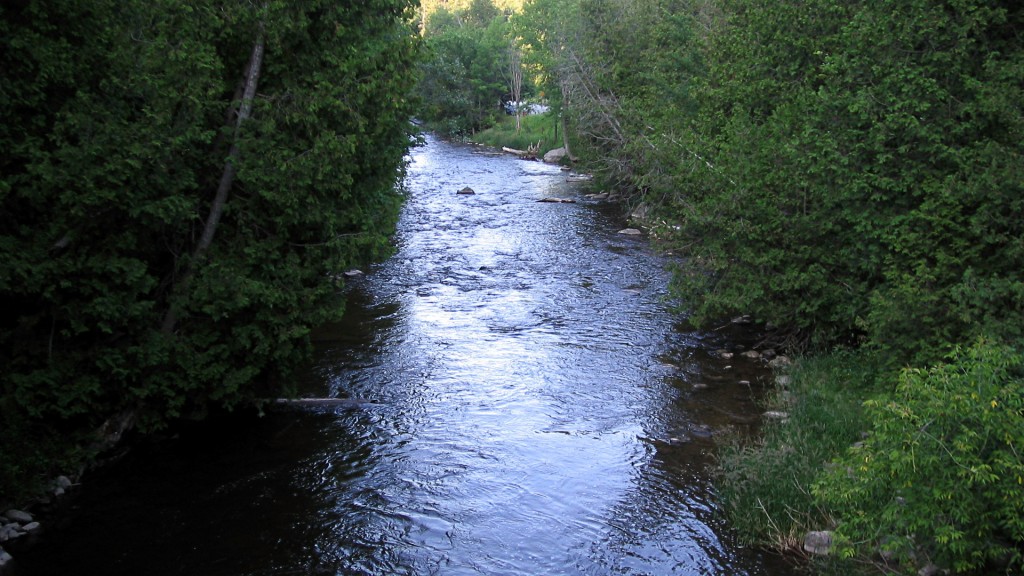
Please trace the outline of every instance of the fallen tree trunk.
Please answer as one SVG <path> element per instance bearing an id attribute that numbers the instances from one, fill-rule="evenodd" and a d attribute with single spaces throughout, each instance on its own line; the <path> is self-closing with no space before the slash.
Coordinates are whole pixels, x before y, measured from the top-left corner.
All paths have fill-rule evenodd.
<path id="1" fill-rule="evenodd" d="M 376 404 L 368 400 L 357 398 L 297 398 L 293 399 L 287 398 L 278 398 L 272 402 L 277 405 L 300 407 L 337 407 L 354 408 Z"/>

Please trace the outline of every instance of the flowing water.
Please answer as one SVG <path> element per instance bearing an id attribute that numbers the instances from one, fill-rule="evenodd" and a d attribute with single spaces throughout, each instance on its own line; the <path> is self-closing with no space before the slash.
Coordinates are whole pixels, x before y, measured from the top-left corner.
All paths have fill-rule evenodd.
<path id="1" fill-rule="evenodd" d="M 319 333 L 316 360 L 301 384 L 303 396 L 359 398 L 358 404 L 272 410 L 260 419 L 249 415 L 222 417 L 143 447 L 91 476 L 65 512 L 31 545 L 17 551 L 13 574 L 264 575 L 302 574 L 587 575 L 625 574 L 764 575 L 794 572 L 777 558 L 742 548 L 731 537 L 716 508 L 710 457 L 722 434 L 753 434 L 768 372 L 751 359 L 720 360 L 713 352 L 738 340 L 687 329 L 666 299 L 667 262 L 642 239 L 619 234 L 618 209 L 590 201 L 558 168 L 430 138 L 411 153 L 408 200 L 396 235 L 397 255 L 349 283 L 347 317 Z M 538 203 L 544 197 L 577 198 L 578 203 Z M 476 195 L 455 194 L 468 185 Z"/>

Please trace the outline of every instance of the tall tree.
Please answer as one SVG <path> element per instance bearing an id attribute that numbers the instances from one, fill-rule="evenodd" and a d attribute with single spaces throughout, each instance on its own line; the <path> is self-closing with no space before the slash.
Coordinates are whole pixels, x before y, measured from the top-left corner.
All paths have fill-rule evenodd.
<path id="1" fill-rule="evenodd" d="M 40 438 L 57 431 L 91 430 L 118 414 L 149 429 L 168 419 L 281 394 L 285 375 L 308 354 L 310 328 L 339 315 L 344 306 L 337 296 L 338 272 L 386 252 L 402 195 L 397 189 L 409 138 L 418 45 L 409 1 L 385 0 L 346 4 L 323 0 L 253 3 L 228 0 L 71 0 L 55 4 L 26 0 L 0 6 L 0 144 L 6 152 L 0 160 L 0 293 L 8 305 L 0 314 L 0 409 L 8 432 L 0 441 L 0 483 L 5 488 L 39 471 L 18 463 L 32 462 Z"/>
<path id="2" fill-rule="evenodd" d="M 420 91 L 423 103 L 421 117 L 438 131 L 449 134 L 467 134 L 493 125 L 501 111 L 502 97 L 508 93 L 507 36 L 506 17 L 498 12 L 487 0 L 477 0 L 469 9 L 451 12 L 440 8 L 429 17 L 425 38 L 430 56 L 422 65 Z"/>
<path id="3" fill-rule="evenodd" d="M 1019 338 L 1018 322 L 997 321 L 1001 313 L 1019 319 L 1022 308 L 1020 267 L 1019 224 L 998 216 L 1019 210 L 1021 125 L 1021 84 L 1008 78 L 1020 72 L 1021 10 L 1013 4 L 980 2 L 772 3 L 753 0 L 723 2 L 728 16 L 712 36 L 708 81 L 701 93 L 702 114 L 688 143 L 701 154 L 679 180 L 669 221 L 681 223 L 679 245 L 685 255 L 683 291 L 702 319 L 743 311 L 824 342 L 865 338 L 891 352 L 896 362 L 928 360 L 981 331 Z"/>

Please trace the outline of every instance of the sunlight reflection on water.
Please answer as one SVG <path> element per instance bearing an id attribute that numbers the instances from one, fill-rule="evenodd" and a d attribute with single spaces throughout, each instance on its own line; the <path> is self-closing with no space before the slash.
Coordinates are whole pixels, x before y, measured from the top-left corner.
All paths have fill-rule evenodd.
<path id="1" fill-rule="evenodd" d="M 320 331 L 316 361 L 302 385 L 304 395 L 356 397 L 368 402 L 358 409 L 329 408 L 271 413 L 257 420 L 240 416 L 205 424 L 176 441 L 130 456 L 80 499 L 67 531 L 28 550 L 16 576 L 66 573 L 275 575 L 282 574 L 608 575 L 613 574 L 774 575 L 792 572 L 776 559 L 738 547 L 717 515 L 709 466 L 716 433 L 730 430 L 751 433 L 768 372 L 751 364 L 728 367 L 708 352 L 719 344 L 716 336 L 681 330 L 665 299 L 668 279 L 663 260 L 642 241 L 618 235 L 616 212 L 586 201 L 557 167 L 488 154 L 428 137 L 428 146 L 414 150 L 408 180 L 409 196 L 395 238 L 397 254 L 348 286 L 348 311 L 343 322 Z M 580 199 L 574 204 L 537 203 L 547 195 Z M 477 194 L 456 195 L 466 185 Z"/>

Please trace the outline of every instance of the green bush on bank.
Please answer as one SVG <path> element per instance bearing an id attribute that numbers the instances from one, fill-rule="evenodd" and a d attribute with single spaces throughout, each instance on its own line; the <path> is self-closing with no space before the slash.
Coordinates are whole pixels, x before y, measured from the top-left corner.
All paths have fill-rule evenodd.
<path id="1" fill-rule="evenodd" d="M 865 556 L 883 548 L 909 568 L 931 561 L 960 573 L 1000 566 L 1018 570 L 1024 569 L 1024 356 L 1019 350 L 983 341 L 968 349 L 955 351 L 946 362 L 927 369 L 904 369 L 894 392 L 864 402 L 872 431 L 864 442 L 847 449 L 816 481 L 812 491 L 817 500 L 835 512 L 839 521 L 836 530 L 840 553 L 845 557 Z"/>
<path id="2" fill-rule="evenodd" d="M 1022 568 L 1024 535 L 1024 356 L 1018 349 L 983 341 L 927 369 L 906 368 L 897 377 L 885 370 L 877 352 L 840 352 L 802 359 L 790 372 L 789 390 L 779 390 L 771 408 L 788 412 L 788 421 L 769 424 L 756 445 L 734 444 L 723 449 L 719 460 L 720 492 L 728 518 L 745 542 L 799 551 L 806 531 L 833 529 L 837 549 L 827 563 L 846 574 L 864 566 L 882 565 L 880 553 L 891 559 L 888 568 L 913 573 L 929 562 L 959 573 L 1011 573 Z"/>

